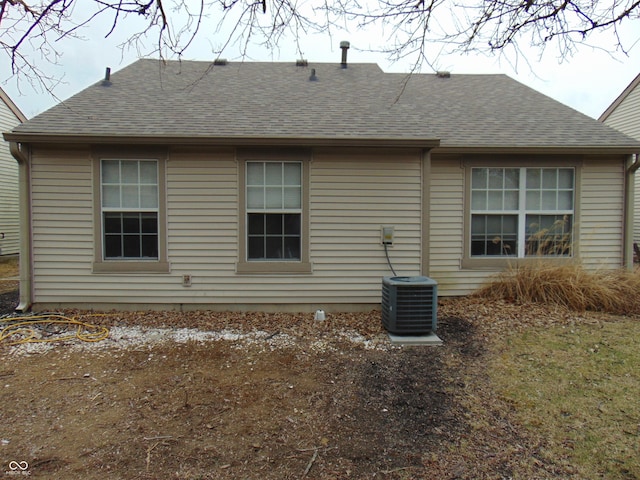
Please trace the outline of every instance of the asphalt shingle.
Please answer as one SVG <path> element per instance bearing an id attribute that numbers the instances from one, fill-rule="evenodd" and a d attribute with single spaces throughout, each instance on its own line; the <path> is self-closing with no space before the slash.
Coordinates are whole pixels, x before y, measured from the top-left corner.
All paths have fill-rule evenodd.
<path id="1" fill-rule="evenodd" d="M 298 66 L 294 63 L 243 62 L 224 65 L 195 61 L 165 62 L 145 58 L 111 75 L 110 85 L 105 86 L 102 80 L 14 129 L 15 134 L 192 138 L 225 139 L 261 138 L 354 139 L 439 140 L 442 147 L 623 147 L 640 145 L 621 133 L 503 75 L 458 75 L 442 78 L 434 74 L 413 74 L 385 73 L 375 64 L 350 64 L 346 69 L 337 64 L 321 63 Z M 310 79 L 314 71 L 316 80 Z"/>

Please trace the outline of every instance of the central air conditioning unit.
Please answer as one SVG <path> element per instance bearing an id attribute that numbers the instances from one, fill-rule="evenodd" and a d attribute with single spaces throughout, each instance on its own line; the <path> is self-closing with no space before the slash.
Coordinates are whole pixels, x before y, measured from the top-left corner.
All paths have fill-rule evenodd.
<path id="1" fill-rule="evenodd" d="M 382 321 L 386 330 L 392 334 L 405 335 L 415 335 L 435 333 L 437 325 L 437 282 L 429 277 L 421 276 L 396 276 L 394 277 L 384 277 L 382 284 Z"/>

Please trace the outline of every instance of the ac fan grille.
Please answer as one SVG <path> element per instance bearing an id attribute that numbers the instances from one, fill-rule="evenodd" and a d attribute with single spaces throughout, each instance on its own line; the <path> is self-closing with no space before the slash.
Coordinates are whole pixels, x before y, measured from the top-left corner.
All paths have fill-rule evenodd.
<path id="1" fill-rule="evenodd" d="M 437 288 L 435 282 L 424 285 L 389 285 L 383 281 L 382 298 L 382 322 L 386 329 L 393 333 L 404 334 L 420 334 L 435 331 L 437 311 Z"/>

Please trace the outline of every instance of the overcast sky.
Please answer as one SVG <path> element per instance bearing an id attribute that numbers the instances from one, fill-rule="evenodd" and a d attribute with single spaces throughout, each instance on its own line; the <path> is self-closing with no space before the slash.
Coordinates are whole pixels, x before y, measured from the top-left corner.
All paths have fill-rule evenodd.
<path id="1" fill-rule="evenodd" d="M 481 55 L 457 56 L 432 55 L 436 69 L 450 71 L 452 75 L 478 73 L 503 73 L 593 118 L 597 118 L 640 72 L 640 21 L 625 22 L 621 31 L 629 51 L 627 55 L 620 53 L 606 53 L 614 47 L 611 34 L 602 34 L 589 38 L 590 43 L 602 48 L 581 46 L 576 54 L 561 61 L 555 48 L 551 45 L 542 53 L 538 50 L 525 50 L 524 40 L 520 45 L 526 54 L 518 58 L 508 55 L 490 57 Z M 0 58 L 0 85 L 27 117 L 31 118 L 103 78 L 106 66 L 116 72 L 141 57 L 139 52 L 131 50 L 123 52 L 117 47 L 128 32 L 120 31 L 118 36 L 104 37 L 107 27 L 95 26 L 82 32 L 85 39 L 66 39 L 56 43 L 63 55 L 57 66 L 48 65 L 42 60 L 38 64 L 49 73 L 64 78 L 55 89 L 56 99 L 47 93 L 35 91 L 25 79 L 17 79 L 8 75 L 9 67 L 6 58 Z M 410 72 L 412 60 L 392 63 L 381 53 L 368 53 L 373 38 L 380 38 L 376 32 L 354 29 L 350 31 L 334 31 L 331 36 L 313 35 L 299 39 L 304 58 L 311 62 L 339 62 L 341 53 L 339 46 L 340 40 L 349 40 L 352 47 L 349 51 L 349 63 L 376 63 L 386 72 Z M 258 46 L 250 47 L 246 61 L 276 61 L 293 62 L 300 57 L 293 39 L 281 39 L 278 50 L 269 50 Z M 212 39 L 203 35 L 186 53 L 184 60 L 212 60 L 211 45 Z M 226 56 L 229 60 L 240 59 L 230 50 Z"/>

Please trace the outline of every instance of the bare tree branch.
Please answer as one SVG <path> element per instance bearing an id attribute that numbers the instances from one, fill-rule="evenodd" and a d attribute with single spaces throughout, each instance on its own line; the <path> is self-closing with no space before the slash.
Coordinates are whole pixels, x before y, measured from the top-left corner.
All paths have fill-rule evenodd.
<path id="1" fill-rule="evenodd" d="M 557 48 L 562 58 L 568 57 L 595 32 L 611 31 L 615 42 L 605 49 L 626 53 L 630 45 L 624 45 L 620 31 L 623 23 L 640 19 L 640 0 L 611 0 L 607 3 L 594 0 L 319 0 L 315 3 L 284 0 L 0 0 L 0 50 L 10 62 L 12 75 L 39 79 L 46 90 L 52 87 L 52 80 L 42 74 L 41 62 L 57 63 L 61 55 L 55 43 L 64 38 L 76 38 L 103 19 L 108 19 L 105 38 L 136 25 L 134 32 L 121 44 L 121 48 L 135 47 L 144 55 L 158 55 L 161 59 L 182 58 L 197 39 L 203 36 L 211 41 L 213 53 L 219 56 L 233 47 L 245 58 L 251 45 L 258 44 L 273 50 L 290 37 L 296 39 L 298 52 L 302 55 L 300 39 L 311 33 L 331 33 L 334 28 L 375 29 L 383 35 L 370 50 L 384 53 L 392 60 L 411 59 L 416 70 L 425 64 L 432 68 L 439 55 L 458 51 L 469 52 L 498 53 L 511 49 L 518 52 L 521 45 L 535 46 L 542 52 L 551 44 Z M 214 28 L 206 28 L 213 21 Z"/>

